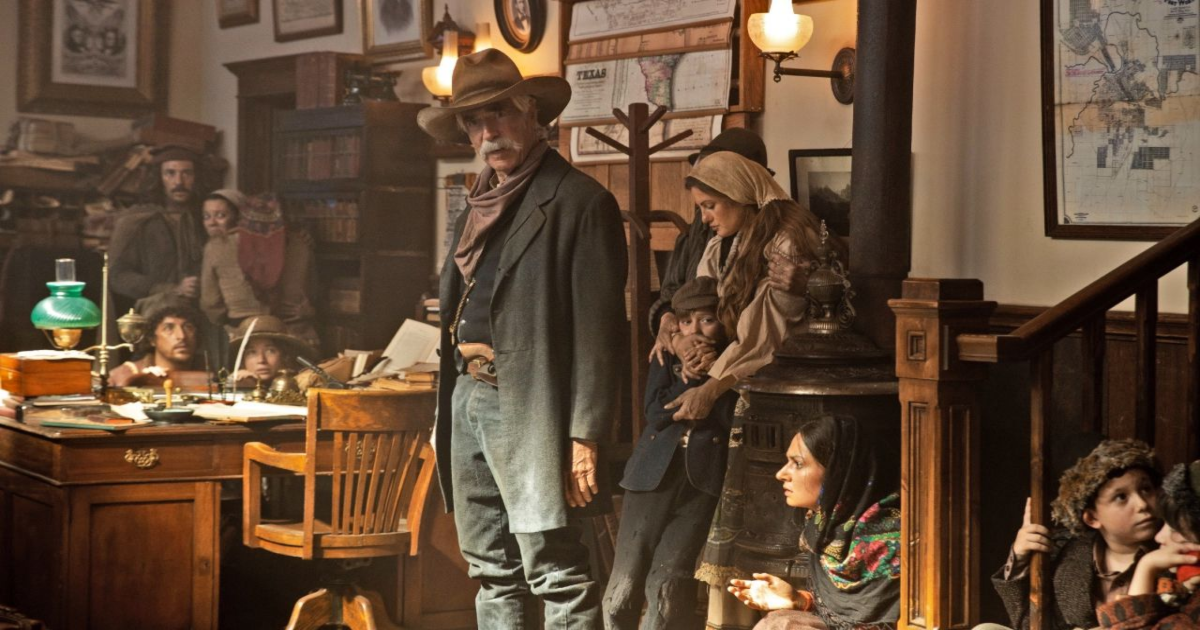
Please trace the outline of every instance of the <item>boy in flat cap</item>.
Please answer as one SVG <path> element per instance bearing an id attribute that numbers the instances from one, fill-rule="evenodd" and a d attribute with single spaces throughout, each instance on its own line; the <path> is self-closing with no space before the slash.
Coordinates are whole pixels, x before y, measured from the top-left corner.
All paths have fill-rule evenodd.
<path id="1" fill-rule="evenodd" d="M 993 584 L 1008 610 L 1013 628 L 1029 628 L 1029 563 L 1032 553 L 1047 553 L 1048 592 L 1044 596 L 1050 611 L 1048 630 L 1098 627 L 1097 607 L 1121 597 L 1128 591 L 1137 560 L 1154 548 L 1154 537 L 1162 523 L 1154 514 L 1160 476 L 1152 449 L 1140 440 L 1105 440 L 1061 475 L 1058 495 L 1052 504 L 1053 520 L 1064 529 L 1053 532 L 1043 525 L 1031 523 L 1028 502 L 1023 525 L 1016 537 L 1007 563 L 993 578 Z"/>
<path id="2" fill-rule="evenodd" d="M 605 596 L 605 625 L 609 630 L 638 628 L 643 602 L 648 602 L 641 629 L 702 627 L 704 620 L 696 615 L 697 583 L 693 576 L 696 559 L 704 542 L 721 491 L 736 393 L 726 391 L 705 420 L 698 422 L 672 420 L 676 409 L 664 407 L 687 389 L 698 386 L 707 378 L 688 379 L 682 374 L 680 358 L 666 353 L 663 362 L 653 357 L 646 386 L 645 409 L 647 424 L 625 469 L 621 485 L 626 489 L 613 569 Z M 709 339 L 718 355 L 729 339 L 716 313 L 718 302 L 716 278 L 699 276 L 682 285 L 672 296 L 671 307 L 679 322 L 679 334 Z"/>

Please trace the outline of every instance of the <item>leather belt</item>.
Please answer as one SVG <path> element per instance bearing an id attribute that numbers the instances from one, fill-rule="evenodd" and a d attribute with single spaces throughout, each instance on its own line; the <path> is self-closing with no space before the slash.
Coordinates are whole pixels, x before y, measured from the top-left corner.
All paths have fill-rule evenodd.
<path id="1" fill-rule="evenodd" d="M 488 345 L 481 343 L 459 343 L 457 348 L 464 361 L 466 371 L 471 377 L 494 387 L 498 387 L 498 380 L 494 363 L 494 349 Z"/>

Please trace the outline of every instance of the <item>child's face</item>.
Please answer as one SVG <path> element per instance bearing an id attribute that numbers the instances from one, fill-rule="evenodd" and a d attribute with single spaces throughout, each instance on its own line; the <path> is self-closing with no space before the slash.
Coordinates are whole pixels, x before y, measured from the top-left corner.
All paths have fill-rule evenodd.
<path id="1" fill-rule="evenodd" d="M 1179 543 L 1194 542 L 1187 537 L 1184 533 L 1174 529 L 1169 523 L 1164 522 L 1162 527 L 1153 539 L 1161 546 L 1170 543 Z"/>
<path id="2" fill-rule="evenodd" d="M 685 313 L 679 317 L 680 332 L 685 335 L 701 334 L 716 342 L 723 341 L 724 336 L 721 324 L 715 313 L 712 309 L 702 308 Z"/>
<path id="3" fill-rule="evenodd" d="M 1154 538 L 1162 524 L 1153 514 L 1157 490 L 1146 470 L 1132 469 L 1120 476 L 1109 480 L 1100 488 L 1095 501 L 1095 506 L 1085 511 L 1083 517 L 1085 524 L 1099 531 L 1110 547 L 1121 546 L 1130 547 L 1143 544 Z"/>

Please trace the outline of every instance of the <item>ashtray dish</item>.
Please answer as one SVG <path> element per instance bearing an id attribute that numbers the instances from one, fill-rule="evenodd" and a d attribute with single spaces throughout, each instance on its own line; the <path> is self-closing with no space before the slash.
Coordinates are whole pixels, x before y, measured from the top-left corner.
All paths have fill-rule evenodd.
<path id="1" fill-rule="evenodd" d="M 194 409 L 187 407 L 177 407 L 163 408 L 147 407 L 142 410 L 150 420 L 171 423 L 176 423 L 194 420 Z"/>

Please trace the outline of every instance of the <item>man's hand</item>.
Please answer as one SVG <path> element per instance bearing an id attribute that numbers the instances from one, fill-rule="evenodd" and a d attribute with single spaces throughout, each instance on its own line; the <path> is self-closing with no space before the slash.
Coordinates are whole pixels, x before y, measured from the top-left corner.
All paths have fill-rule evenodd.
<path id="1" fill-rule="evenodd" d="M 1031 499 L 1027 499 L 1022 526 L 1018 532 L 1012 547 L 1013 553 L 1018 562 L 1024 562 L 1032 552 L 1048 553 L 1052 551 L 1050 536 L 1050 531 L 1043 525 L 1031 523 Z"/>
<path id="2" fill-rule="evenodd" d="M 199 281 L 197 276 L 187 276 L 181 280 L 175 289 L 175 292 L 182 297 L 193 298 L 198 297 Z"/>
<path id="3" fill-rule="evenodd" d="M 683 421 L 687 420 L 700 421 L 707 418 L 717 400 L 722 392 L 718 390 L 721 384 L 713 379 L 701 385 L 687 390 L 677 398 L 663 407 L 667 409 L 679 409 L 671 418 L 676 421 Z"/>
<path id="4" fill-rule="evenodd" d="M 771 253 L 768 260 L 768 285 L 773 289 L 800 296 L 805 295 L 807 288 L 808 278 L 812 270 L 812 263 L 808 261 L 796 263 L 779 253 Z"/>
<path id="5" fill-rule="evenodd" d="M 764 573 L 753 573 L 753 580 L 731 579 L 728 591 L 736 598 L 751 609 L 764 611 L 796 609 L 796 591 L 789 583 L 778 577 Z"/>
<path id="6" fill-rule="evenodd" d="M 652 361 L 656 356 L 660 365 L 665 365 L 665 361 L 663 355 L 664 351 L 675 354 L 672 344 L 672 338 L 678 336 L 679 329 L 678 320 L 676 316 L 673 312 L 667 311 L 661 316 L 659 329 L 655 344 L 649 357 Z"/>
<path id="7" fill-rule="evenodd" d="M 570 465 L 565 475 L 566 502 L 571 507 L 583 507 L 590 503 L 599 492 L 596 476 L 597 446 L 595 442 L 572 440 L 572 449 Z"/>

